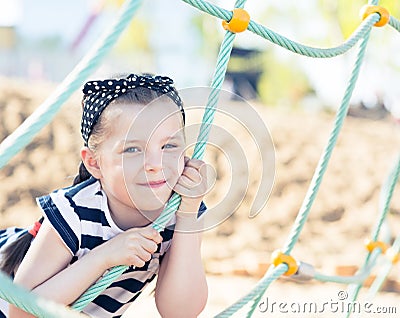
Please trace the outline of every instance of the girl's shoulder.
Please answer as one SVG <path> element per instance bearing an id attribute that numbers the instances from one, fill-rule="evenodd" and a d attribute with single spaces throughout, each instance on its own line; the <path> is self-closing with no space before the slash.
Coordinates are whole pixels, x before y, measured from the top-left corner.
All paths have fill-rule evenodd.
<path id="1" fill-rule="evenodd" d="M 93 178 L 89 179 L 76 185 L 57 190 L 47 195 L 37 198 L 37 202 L 40 208 L 54 229 L 59 235 L 73 255 L 77 252 L 82 244 L 82 233 L 88 233 L 86 227 L 90 230 L 94 227 L 98 230 L 105 226 L 109 226 L 107 219 L 108 210 L 105 196 L 101 189 L 100 182 Z"/>

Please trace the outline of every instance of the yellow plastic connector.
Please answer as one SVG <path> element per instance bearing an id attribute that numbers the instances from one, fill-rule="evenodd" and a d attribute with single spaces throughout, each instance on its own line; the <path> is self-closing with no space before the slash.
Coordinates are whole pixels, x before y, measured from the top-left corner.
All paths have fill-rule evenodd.
<path id="1" fill-rule="evenodd" d="M 390 15 L 389 11 L 385 8 L 380 6 L 369 5 L 365 5 L 361 8 L 360 13 L 362 20 L 366 19 L 369 15 L 376 13 L 380 14 L 380 20 L 373 25 L 377 27 L 382 27 L 388 23 L 390 19 Z"/>
<path id="2" fill-rule="evenodd" d="M 275 267 L 283 263 L 287 265 L 288 266 L 288 270 L 282 275 L 286 276 L 290 276 L 295 274 L 298 270 L 298 265 L 296 261 L 292 256 L 284 254 L 279 250 L 277 250 L 272 253 L 271 258 L 271 262 Z"/>
<path id="3" fill-rule="evenodd" d="M 224 29 L 229 31 L 233 33 L 237 33 L 242 32 L 246 30 L 249 24 L 250 20 L 250 16 L 248 12 L 243 9 L 237 8 L 236 8 L 231 12 L 233 12 L 233 16 L 229 22 L 225 21 L 222 21 L 222 25 Z"/>
<path id="4" fill-rule="evenodd" d="M 388 245 L 385 243 L 381 241 L 376 241 L 366 240 L 365 245 L 366 248 L 370 253 L 375 249 L 379 247 L 384 255 L 388 248 Z"/>
<path id="5" fill-rule="evenodd" d="M 395 252 L 394 252 L 392 248 L 388 248 L 386 252 L 387 257 L 388 257 L 393 264 L 395 264 L 399 262 L 400 258 L 400 254 Z"/>

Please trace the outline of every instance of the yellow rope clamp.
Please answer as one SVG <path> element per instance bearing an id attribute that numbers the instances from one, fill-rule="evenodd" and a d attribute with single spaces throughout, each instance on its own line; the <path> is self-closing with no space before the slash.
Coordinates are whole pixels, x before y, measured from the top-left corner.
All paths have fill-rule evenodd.
<path id="1" fill-rule="evenodd" d="M 361 18 L 362 16 L 362 20 L 366 19 L 369 15 L 376 13 L 380 14 L 380 20 L 374 24 L 374 26 L 379 27 L 381 27 L 385 25 L 389 22 L 390 18 L 390 16 L 389 12 L 386 8 L 379 6 L 369 5 L 365 5 L 361 8 L 360 13 Z"/>
<path id="2" fill-rule="evenodd" d="M 388 245 L 385 243 L 381 241 L 376 241 L 366 240 L 365 245 L 366 249 L 371 253 L 374 249 L 379 248 L 380 248 L 382 253 L 384 254 L 387 250 L 388 249 Z"/>
<path id="3" fill-rule="evenodd" d="M 283 263 L 287 265 L 288 266 L 288 270 L 282 275 L 286 276 L 290 276 L 294 274 L 298 271 L 298 265 L 296 261 L 292 256 L 284 254 L 279 250 L 277 250 L 272 253 L 271 258 L 271 262 L 275 267 Z"/>
<path id="4" fill-rule="evenodd" d="M 224 29 L 229 31 L 233 33 L 237 33 L 242 32 L 246 30 L 249 24 L 250 20 L 250 16 L 248 12 L 243 9 L 237 8 L 236 8 L 231 12 L 233 12 L 233 16 L 229 22 L 225 21 L 222 21 L 222 25 Z"/>

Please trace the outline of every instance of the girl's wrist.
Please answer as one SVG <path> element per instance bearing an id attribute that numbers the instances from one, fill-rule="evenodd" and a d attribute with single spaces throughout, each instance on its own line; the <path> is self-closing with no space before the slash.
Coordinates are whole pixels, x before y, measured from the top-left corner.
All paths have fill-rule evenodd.
<path id="1" fill-rule="evenodd" d="M 176 221 L 175 230 L 185 232 L 189 232 L 198 231 L 201 227 L 198 218 L 198 211 L 201 204 L 202 200 L 192 200 L 188 201 L 182 202 L 176 213 Z"/>
<path id="2" fill-rule="evenodd" d="M 196 216 L 198 211 L 198 210 L 202 201 L 202 199 L 196 198 L 182 198 L 181 204 L 180 205 L 178 209 L 178 212 L 187 213 L 196 213 Z"/>
<path id="3" fill-rule="evenodd" d="M 103 253 L 103 249 L 107 243 L 108 242 L 105 243 L 100 245 L 91 251 L 92 255 L 92 256 L 94 259 L 95 264 L 99 264 L 101 270 L 105 271 L 115 266 L 115 265 L 112 264 L 111 260 L 112 260 L 107 253 Z"/>
<path id="4" fill-rule="evenodd" d="M 175 230 L 178 231 L 186 232 L 190 232 L 194 231 L 198 227 L 197 220 L 197 211 L 195 212 L 183 212 L 179 210 L 176 213 L 176 219 Z"/>

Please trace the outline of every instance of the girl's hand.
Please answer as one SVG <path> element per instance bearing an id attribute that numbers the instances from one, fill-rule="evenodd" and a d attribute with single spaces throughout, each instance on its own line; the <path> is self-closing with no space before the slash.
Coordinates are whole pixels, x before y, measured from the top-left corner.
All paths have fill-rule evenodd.
<path id="1" fill-rule="evenodd" d="M 200 204 L 208 190 L 207 177 L 207 169 L 206 165 L 203 161 L 196 159 L 190 159 L 189 157 L 185 157 L 185 166 L 182 174 L 178 180 L 173 190 L 181 195 L 182 201 L 179 209 L 181 213 L 182 212 L 196 212 Z"/>
<path id="2" fill-rule="evenodd" d="M 116 236 L 93 250 L 101 254 L 99 257 L 106 261 L 106 265 L 107 269 L 118 265 L 125 265 L 130 266 L 143 267 L 146 262 L 150 260 L 152 255 L 157 249 L 157 245 L 162 242 L 162 238 L 158 231 L 149 226 L 142 228 L 136 228 L 130 229 Z"/>

